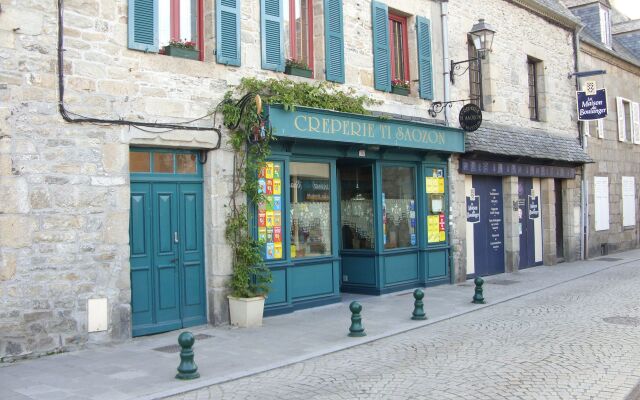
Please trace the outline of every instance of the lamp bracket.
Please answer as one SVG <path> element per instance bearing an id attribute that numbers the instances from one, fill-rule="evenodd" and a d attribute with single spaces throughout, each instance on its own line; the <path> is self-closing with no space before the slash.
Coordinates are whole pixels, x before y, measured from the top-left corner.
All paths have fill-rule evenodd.
<path id="1" fill-rule="evenodd" d="M 432 102 L 432 103 L 428 111 L 429 114 L 433 119 L 447 107 L 452 108 L 454 103 L 471 101 L 479 99 L 477 98 L 470 98 L 466 99 L 456 100 L 443 102 L 439 101 Z"/>

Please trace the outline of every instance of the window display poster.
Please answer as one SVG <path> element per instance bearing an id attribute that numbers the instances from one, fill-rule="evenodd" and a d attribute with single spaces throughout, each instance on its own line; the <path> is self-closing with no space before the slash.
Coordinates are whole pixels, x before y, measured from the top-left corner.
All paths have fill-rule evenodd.
<path id="1" fill-rule="evenodd" d="M 440 242 L 444 242 L 446 239 L 446 227 L 445 216 L 442 212 L 439 216 L 439 236 Z"/>
<path id="2" fill-rule="evenodd" d="M 428 243 L 435 243 L 440 242 L 440 215 L 428 215 L 427 217 L 427 221 Z"/>
<path id="3" fill-rule="evenodd" d="M 279 259 L 283 258 L 282 212 L 281 185 L 281 167 L 280 163 L 267 162 L 259 170 L 259 181 L 258 179 L 260 193 L 265 195 L 265 202 L 258 204 L 258 239 L 265 243 L 265 259 L 270 260 Z"/>
<path id="4" fill-rule="evenodd" d="M 445 188 L 444 171 L 441 169 L 433 169 L 432 172 L 433 172 L 431 177 L 427 176 L 426 179 L 426 193 L 439 194 L 445 194 Z"/>

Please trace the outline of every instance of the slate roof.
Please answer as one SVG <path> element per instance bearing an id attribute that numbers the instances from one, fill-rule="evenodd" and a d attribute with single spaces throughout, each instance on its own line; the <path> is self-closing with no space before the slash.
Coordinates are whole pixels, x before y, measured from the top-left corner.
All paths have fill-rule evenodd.
<path id="1" fill-rule="evenodd" d="M 576 22 L 580 22 L 573 13 L 558 0 L 533 0 L 538 4 L 556 13 Z"/>
<path id="2" fill-rule="evenodd" d="M 524 128 L 518 128 L 510 126 L 489 123 L 484 121 L 478 131 L 466 133 L 466 153 L 476 152 L 518 158 L 522 158 L 549 161 L 558 161 L 566 163 L 581 164 L 594 162 L 581 147 L 577 137 L 560 136 L 536 129 Z"/>

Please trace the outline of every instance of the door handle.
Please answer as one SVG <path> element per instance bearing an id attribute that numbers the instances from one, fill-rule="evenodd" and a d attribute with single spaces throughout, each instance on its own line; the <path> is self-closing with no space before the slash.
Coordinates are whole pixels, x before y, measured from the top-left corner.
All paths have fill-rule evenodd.
<path id="1" fill-rule="evenodd" d="M 179 243 L 178 234 L 178 233 L 176 230 L 174 233 L 174 243 L 177 243 L 175 244 Z"/>

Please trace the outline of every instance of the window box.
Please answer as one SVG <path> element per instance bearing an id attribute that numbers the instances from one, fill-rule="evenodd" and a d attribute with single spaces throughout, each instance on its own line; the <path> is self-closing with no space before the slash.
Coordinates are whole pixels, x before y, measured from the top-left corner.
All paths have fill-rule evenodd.
<path id="1" fill-rule="evenodd" d="M 197 49 L 193 49 L 181 47 L 171 46 L 164 46 L 164 54 L 175 57 L 197 60 L 199 59 L 199 52 Z"/>
<path id="2" fill-rule="evenodd" d="M 303 77 L 308 78 L 312 78 L 313 72 L 311 69 L 307 69 L 291 66 L 286 66 L 285 69 L 285 74 Z"/>
<path id="3" fill-rule="evenodd" d="M 397 94 L 400 95 L 408 96 L 410 92 L 410 89 L 408 88 L 403 87 L 399 86 L 392 86 L 391 89 L 391 93 Z"/>

